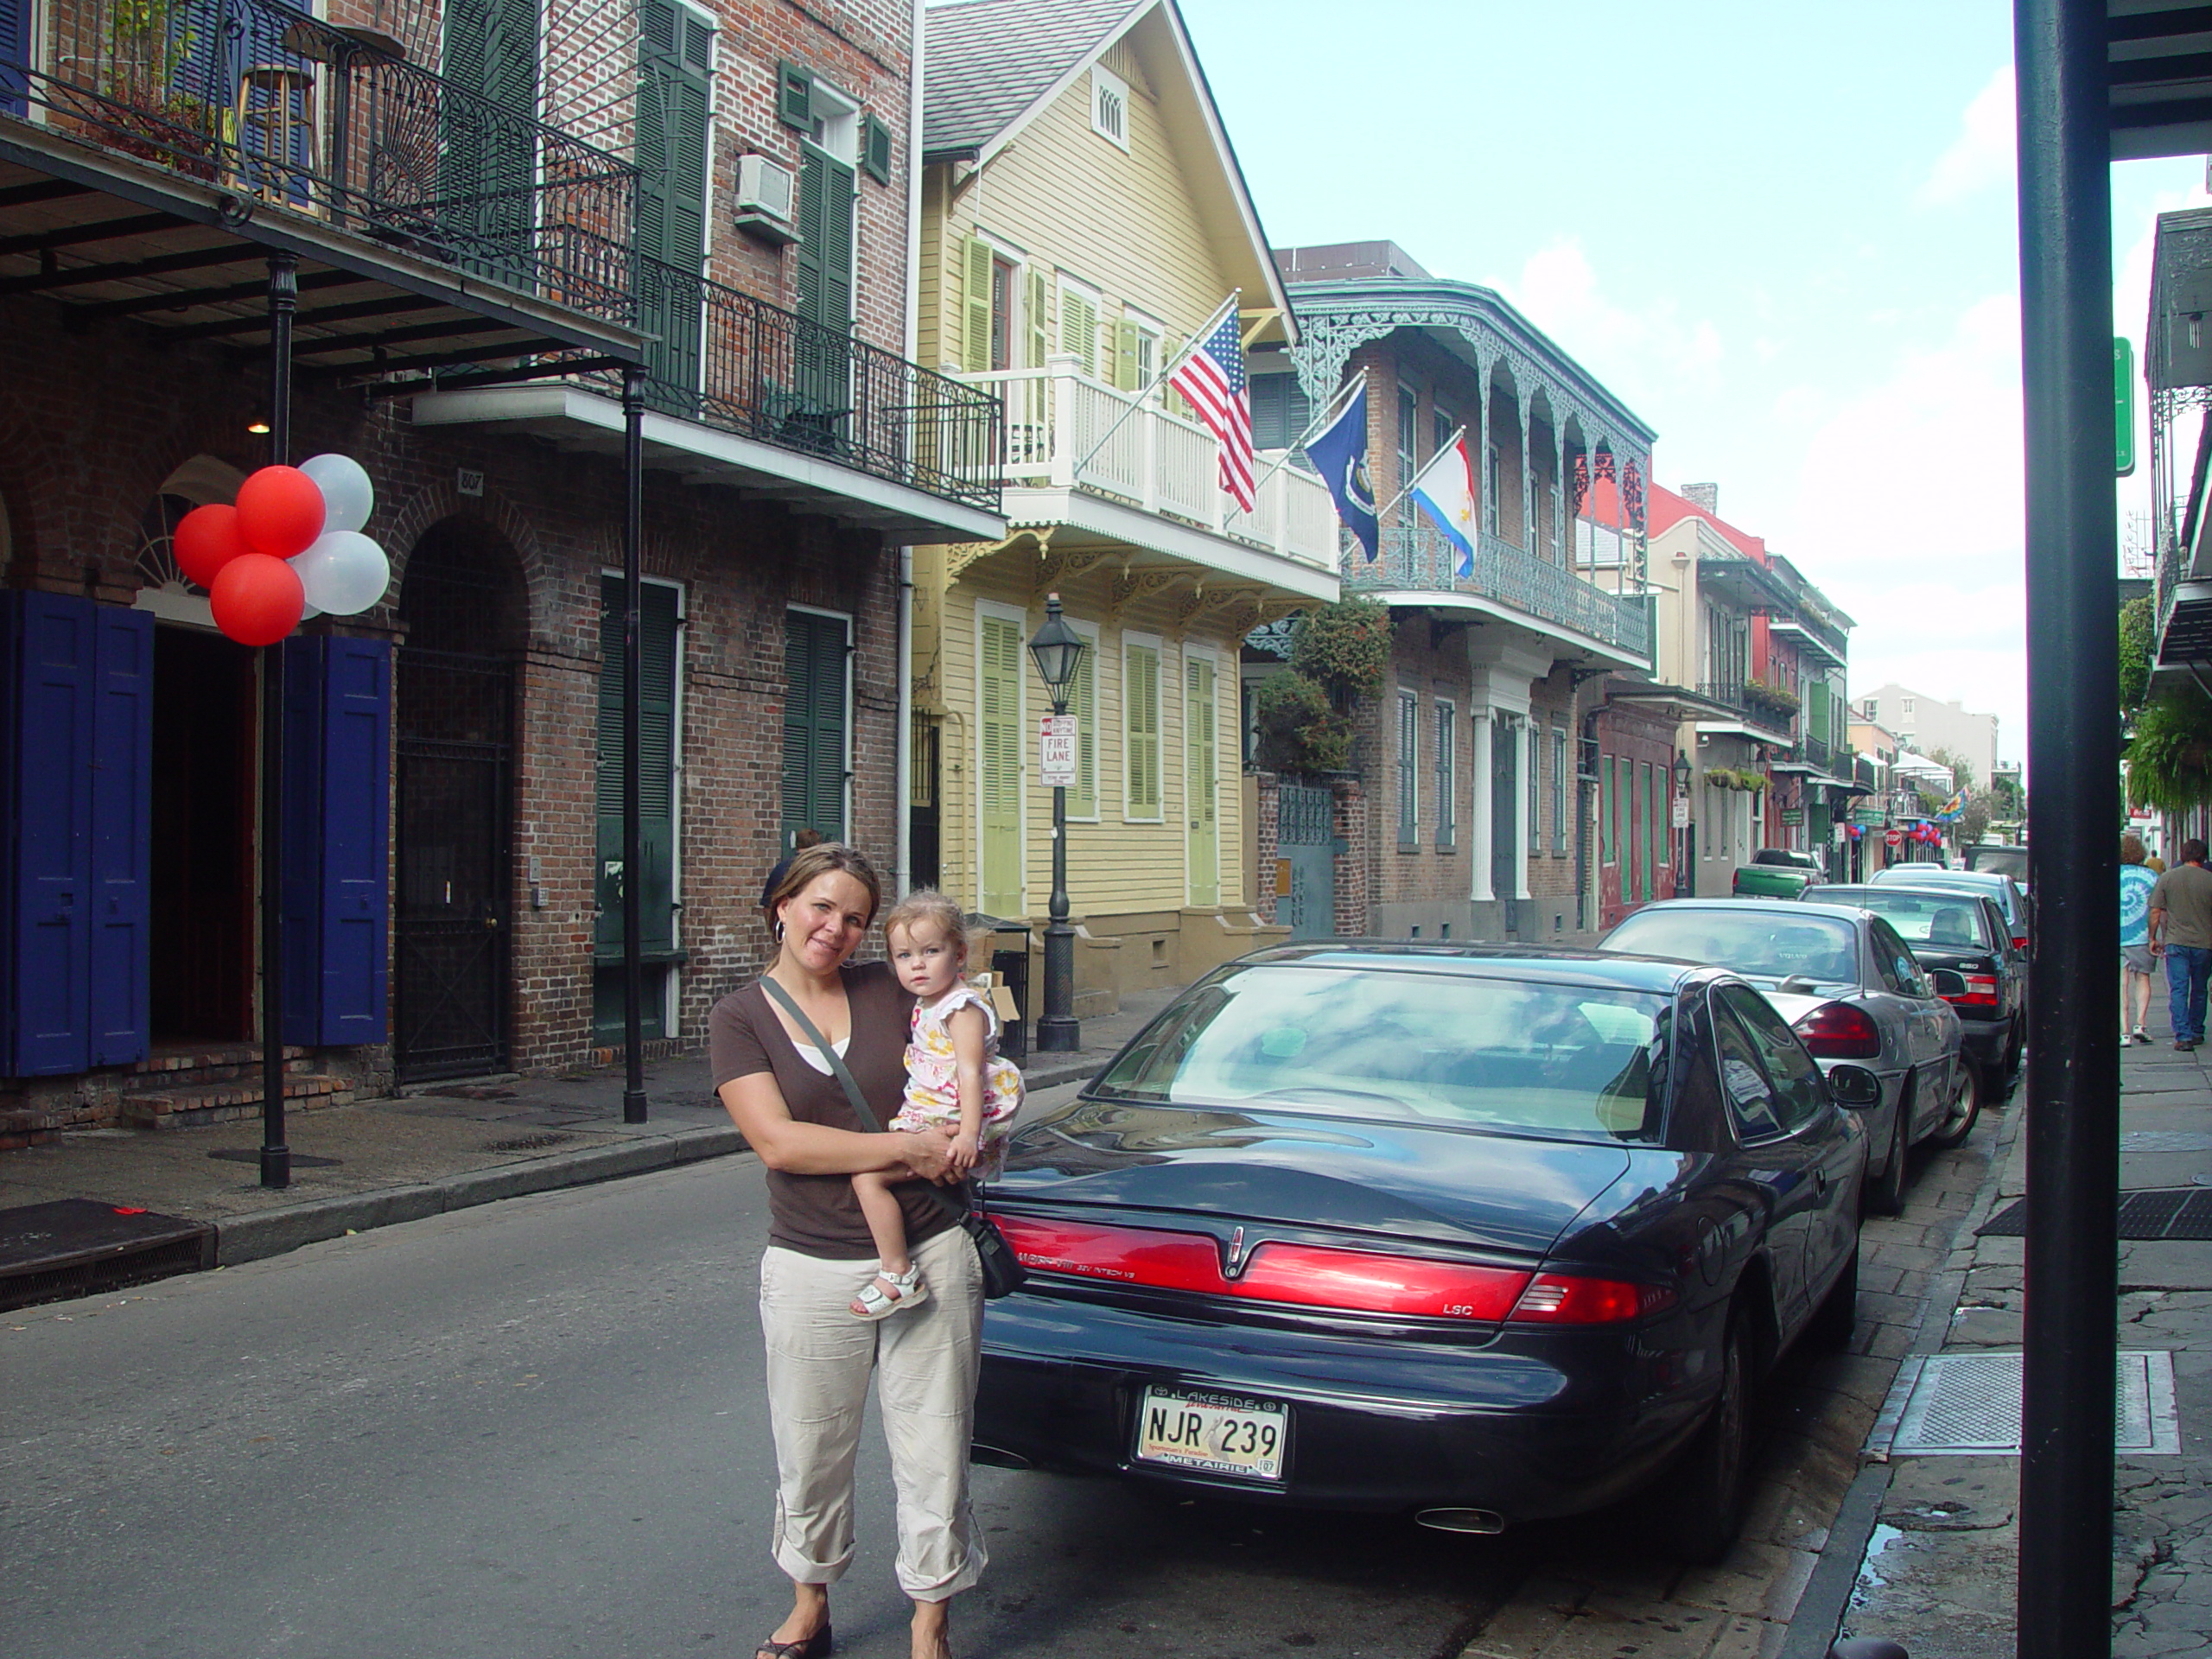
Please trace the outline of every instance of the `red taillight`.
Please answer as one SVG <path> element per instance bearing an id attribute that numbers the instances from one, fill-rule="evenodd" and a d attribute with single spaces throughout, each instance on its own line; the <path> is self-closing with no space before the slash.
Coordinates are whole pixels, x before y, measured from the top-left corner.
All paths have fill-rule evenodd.
<path id="1" fill-rule="evenodd" d="M 1497 1322 L 1513 1311 L 1532 1276 L 1524 1271 L 1279 1242 L 1262 1243 L 1253 1251 L 1243 1271 L 1233 1279 L 1224 1275 L 1219 1245 L 1211 1236 L 1002 1215 L 995 1217 L 1024 1265 L 1033 1270 L 1119 1283 L 1343 1311 Z"/>
<path id="2" fill-rule="evenodd" d="M 1994 1007 L 1999 1006 L 1999 981 L 1995 976 L 1967 974 L 1961 976 L 1966 988 L 1964 993 L 1946 995 L 1942 999 L 1956 1007 Z"/>
<path id="3" fill-rule="evenodd" d="M 1794 1027 L 1812 1054 L 1822 1058 L 1857 1059 L 1878 1058 L 1881 1052 L 1880 1034 L 1873 1020 L 1864 1010 L 1847 1003 L 1831 1001 L 1820 1006 L 1797 1021 Z"/>
<path id="4" fill-rule="evenodd" d="M 2013 934 L 2012 944 L 2015 949 L 2023 951 L 2026 950 L 2029 945 L 2029 936 L 2024 932 Z"/>
<path id="5" fill-rule="evenodd" d="M 1515 1323 L 1592 1324 L 1635 1319 L 1672 1305 L 1675 1293 L 1664 1287 L 1544 1273 L 1534 1278 L 1510 1316 Z"/>

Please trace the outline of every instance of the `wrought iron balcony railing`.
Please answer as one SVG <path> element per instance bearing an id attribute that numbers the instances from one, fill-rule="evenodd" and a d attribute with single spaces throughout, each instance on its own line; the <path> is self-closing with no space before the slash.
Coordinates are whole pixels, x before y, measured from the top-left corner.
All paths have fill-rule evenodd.
<path id="1" fill-rule="evenodd" d="M 1726 705 L 1745 717 L 1748 722 L 1769 731 L 1787 734 L 1792 730 L 1796 711 L 1776 705 L 1761 696 L 1764 689 L 1757 680 L 1731 679 L 1700 683 L 1697 690 L 1702 696 Z"/>
<path id="2" fill-rule="evenodd" d="M 861 340 L 698 275 L 641 258 L 635 268 L 640 326 L 659 338 L 647 348 L 647 404 L 656 411 L 834 462 L 943 498 L 996 512 L 1001 492 L 997 469 L 1000 405 L 997 397 Z M 594 380 L 619 391 L 619 374 L 593 376 Z"/>
<path id="3" fill-rule="evenodd" d="M 1801 753 L 1807 762 L 1825 771 L 1829 767 L 1834 753 L 1830 743 L 1825 739 L 1807 734 L 1801 740 Z"/>
<path id="4" fill-rule="evenodd" d="M 1615 594 L 1490 534 L 1479 534 L 1470 574 L 1458 575 L 1459 550 L 1439 533 L 1424 526 L 1384 527 L 1376 561 L 1370 563 L 1356 547 L 1343 556 L 1342 580 L 1347 591 L 1413 589 L 1464 593 L 1497 601 L 1538 621 L 1561 626 L 1649 661 L 1651 637 L 1649 607 L 1638 597 Z"/>
<path id="5" fill-rule="evenodd" d="M 276 0 L 51 0 L 40 9 L 26 63 L 0 62 L 0 114 L 178 173 L 610 321 L 629 322 L 638 176 L 632 163 L 397 56 L 368 31 L 347 31 Z"/>

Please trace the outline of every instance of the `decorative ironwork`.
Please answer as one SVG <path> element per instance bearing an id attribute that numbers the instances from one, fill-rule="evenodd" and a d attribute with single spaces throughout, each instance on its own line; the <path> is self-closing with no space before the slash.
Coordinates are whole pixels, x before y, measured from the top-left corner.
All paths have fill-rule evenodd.
<path id="1" fill-rule="evenodd" d="M 637 288 L 642 315 L 663 320 L 662 338 L 647 357 L 646 404 L 654 410 L 823 459 L 937 496 L 996 512 L 1001 495 L 996 467 L 1001 406 L 995 397 L 861 340 L 696 274 L 641 257 L 637 262 Z M 607 370 L 586 378 L 619 392 L 620 372 Z"/>
<path id="2" fill-rule="evenodd" d="M 221 186 L 264 209 L 293 212 L 607 321 L 630 322 L 637 187 L 633 165 L 537 119 L 391 54 L 366 31 L 348 32 L 276 0 L 54 0 L 41 10 L 42 47 L 15 70 L 20 99 L 41 109 L 45 130 Z"/>
<path id="3" fill-rule="evenodd" d="M 1246 646 L 1283 661 L 1289 660 L 1299 618 L 1295 613 L 1262 623 L 1248 632 L 1243 641 Z"/>
<path id="4" fill-rule="evenodd" d="M 1423 527 L 1384 528 L 1379 557 L 1371 564 L 1355 555 L 1344 560 L 1341 573 L 1346 591 L 1421 590 L 1469 594 L 1500 602 L 1541 621 L 1555 624 L 1638 658 L 1649 658 L 1651 634 L 1649 604 L 1635 597 L 1614 594 L 1485 531 L 1478 536 L 1471 572 L 1457 574 L 1458 550 L 1437 532 Z"/>
<path id="5" fill-rule="evenodd" d="M 1621 498 L 1630 526 L 1640 533 L 1645 527 L 1646 505 L 1643 471 L 1637 461 L 1631 456 L 1625 463 L 1621 478 Z"/>
<path id="6" fill-rule="evenodd" d="M 1699 683 L 1699 695 L 1727 706 L 1748 722 L 1764 730 L 1787 734 L 1792 723 L 1792 715 L 1763 699 L 1768 689 L 1755 680 L 1732 679 Z"/>

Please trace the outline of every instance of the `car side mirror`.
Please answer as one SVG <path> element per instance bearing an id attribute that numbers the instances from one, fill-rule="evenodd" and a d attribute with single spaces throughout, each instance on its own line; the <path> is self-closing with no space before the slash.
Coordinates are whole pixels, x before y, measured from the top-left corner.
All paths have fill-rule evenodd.
<path id="1" fill-rule="evenodd" d="M 1826 1076 L 1832 1098 L 1840 1106 L 1852 1110 L 1866 1110 L 1879 1105 L 1882 1089 L 1878 1077 L 1866 1067 L 1846 1064 L 1835 1065 Z"/>

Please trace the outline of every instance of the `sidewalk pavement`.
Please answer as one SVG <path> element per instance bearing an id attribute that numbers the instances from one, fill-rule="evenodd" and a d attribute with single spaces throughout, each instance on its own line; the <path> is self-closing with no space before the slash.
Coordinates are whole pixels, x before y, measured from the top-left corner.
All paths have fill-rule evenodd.
<path id="1" fill-rule="evenodd" d="M 0 1152 L 0 1211 L 77 1198 L 213 1224 L 217 1265 L 227 1266 L 283 1253 L 316 1241 L 505 1198 L 746 1152 L 746 1144 L 709 1088 L 708 1058 L 694 1053 L 647 1065 L 645 1073 L 650 1121 L 635 1126 L 622 1122 L 623 1071 L 619 1067 L 577 1070 L 556 1076 L 457 1080 L 335 1108 L 288 1113 L 287 1136 L 295 1165 L 291 1187 L 271 1191 L 258 1185 L 259 1119 L 162 1131 L 111 1128 L 66 1133 L 41 1146 Z M 1074 1054 L 1031 1054 L 1022 1068 L 1031 1096 L 1092 1076 L 1173 995 L 1150 991 L 1124 998 L 1122 1013 L 1083 1022 L 1083 1048 Z"/>
<path id="2" fill-rule="evenodd" d="M 2117 1465 L 2113 1596 L 2114 1659 L 2204 1653 L 2212 1643 L 2212 1240 L 2121 1240 L 2117 1313 L 2120 1349 L 2171 1355 L 2179 1450 L 2167 1454 L 2121 1452 Z M 1905 1402 L 1894 1393 L 1869 1444 L 1867 1476 L 1882 1490 L 1841 1625 L 1844 1636 L 1883 1636 L 1900 1643 L 1917 1659 L 2011 1659 L 2014 1653 L 2018 1456 L 1885 1455 L 1890 1422 Z M 2212 1187 L 2212 1065 L 2204 1049 L 2182 1054 L 2171 1048 L 2160 996 L 2153 1046 L 2126 1048 L 2123 1065 L 2121 1190 Z M 2021 1351 L 2024 1240 L 1974 1231 L 2024 1192 L 2024 1148 L 2012 1121 L 2008 1113 L 1996 1177 L 1959 1233 L 1942 1280 L 1960 1287 L 1953 1299 L 1931 1298 L 1916 1355 Z"/>

